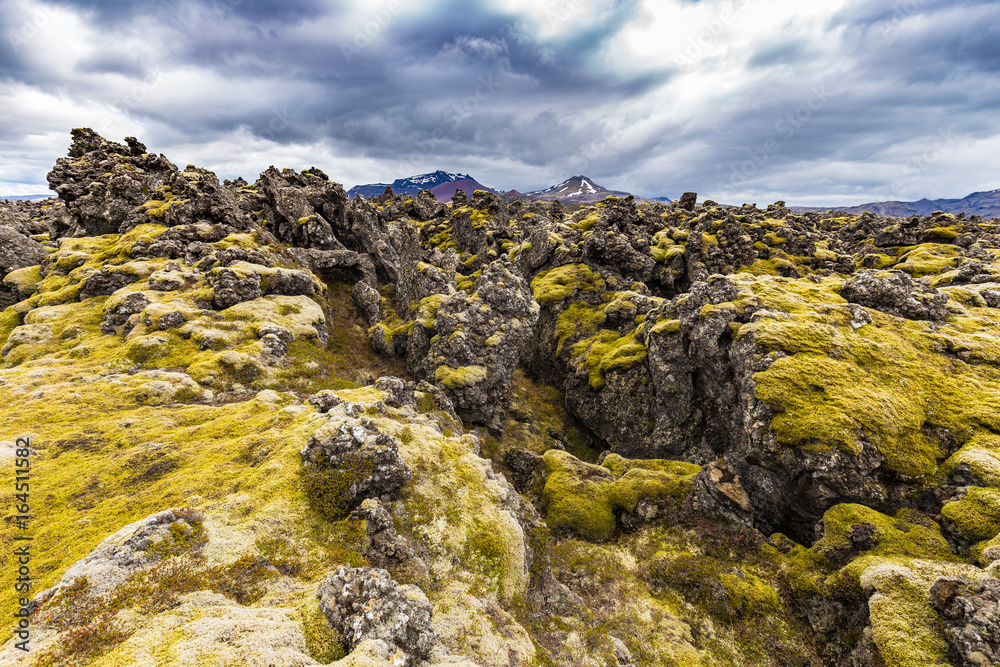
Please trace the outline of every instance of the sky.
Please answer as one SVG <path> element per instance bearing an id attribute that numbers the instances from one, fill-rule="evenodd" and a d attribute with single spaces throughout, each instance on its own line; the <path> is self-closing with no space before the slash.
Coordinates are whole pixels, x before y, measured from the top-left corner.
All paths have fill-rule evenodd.
<path id="1" fill-rule="evenodd" d="M 1000 188 L 1000 2 L 963 0 L 341 0 L 0 0 L 0 195 L 46 193 L 46 173 L 68 151 L 71 127 L 91 127 L 113 141 L 134 136 L 181 167 L 189 163 L 214 170 L 221 178 L 254 180 L 266 167 L 319 168 L 346 188 L 438 170 L 468 173 L 493 189 L 531 191 L 583 174 L 609 189 L 676 198 L 686 190 L 725 203 L 849 205 L 882 200 L 961 197 L 972 192 Z"/>

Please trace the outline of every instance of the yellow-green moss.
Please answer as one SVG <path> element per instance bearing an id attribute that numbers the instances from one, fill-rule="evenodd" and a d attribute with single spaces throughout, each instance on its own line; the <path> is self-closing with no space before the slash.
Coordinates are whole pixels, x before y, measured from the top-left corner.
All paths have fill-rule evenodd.
<path id="1" fill-rule="evenodd" d="M 938 274 L 957 264 L 957 258 L 961 256 L 962 250 L 954 245 L 925 243 L 911 248 L 902 249 L 899 262 L 895 264 L 894 268 L 908 273 L 917 278 L 933 274 Z"/>
<path id="2" fill-rule="evenodd" d="M 891 517 L 859 504 L 844 503 L 836 505 L 825 512 L 823 517 L 824 535 L 812 548 L 815 553 L 836 561 L 853 558 L 847 565 L 845 573 L 856 579 L 867 562 L 856 557 L 863 555 L 886 558 L 921 558 L 956 562 L 961 560 L 952 553 L 938 526 L 932 521 L 905 509 Z M 871 546 L 863 549 L 859 546 L 858 531 L 864 531 Z"/>
<path id="3" fill-rule="evenodd" d="M 556 329 L 556 354 L 561 356 L 565 343 L 569 340 L 583 337 L 587 338 L 597 333 L 607 317 L 603 308 L 590 306 L 584 302 L 577 301 L 570 304 L 557 318 Z"/>
<path id="4" fill-rule="evenodd" d="M 488 370 L 482 366 L 465 366 L 457 368 L 453 368 L 446 366 L 439 366 L 435 372 L 435 380 L 450 389 L 459 389 L 472 386 L 486 380 L 489 374 Z"/>
<path id="5" fill-rule="evenodd" d="M 342 635 L 332 627 L 314 599 L 301 604 L 299 609 L 303 634 L 305 638 L 307 651 L 310 657 L 323 665 L 341 659 L 346 655 Z"/>
<path id="6" fill-rule="evenodd" d="M 533 279 L 531 284 L 535 300 L 544 305 L 549 305 L 564 300 L 577 293 L 583 294 L 592 293 L 598 293 L 604 290 L 605 282 L 601 276 L 595 273 L 586 264 L 569 264 L 541 272 Z"/>
<path id="7" fill-rule="evenodd" d="M 164 186 L 165 191 L 163 199 L 159 200 L 152 200 L 142 205 L 146 211 L 150 219 L 162 219 L 166 213 L 172 206 L 189 203 L 190 199 L 180 199 L 175 195 L 169 192 L 169 187 Z"/>
<path id="8" fill-rule="evenodd" d="M 683 467 L 670 470 L 631 467 L 618 478 L 607 468 L 586 463 L 566 452 L 558 450 L 549 450 L 542 456 L 547 473 L 543 496 L 548 526 L 554 531 L 571 532 L 590 541 L 599 542 L 605 541 L 613 535 L 617 526 L 615 516 L 616 511 L 633 511 L 641 498 L 657 500 L 680 499 L 690 491 L 694 476 L 700 468 Z"/>
<path id="9" fill-rule="evenodd" d="M 902 319 L 871 310 L 872 323 L 854 330 L 849 310 L 836 307 L 844 301 L 837 293 L 839 282 L 829 278 L 817 284 L 807 280 L 775 280 L 742 274 L 736 278 L 742 289 L 737 303 L 753 304 L 786 314 L 759 311 L 752 321 L 739 329 L 738 338 L 749 336 L 766 351 L 785 353 L 765 371 L 755 374 L 756 396 L 777 413 L 770 423 L 781 444 L 826 449 L 836 448 L 857 455 L 866 441 L 880 450 L 890 469 L 912 478 L 931 478 L 946 454 L 941 443 L 930 435 L 937 428 L 945 428 L 961 445 L 983 430 L 1000 430 L 1000 416 L 992 406 L 999 405 L 1000 373 L 988 365 L 970 365 L 941 354 L 942 347 L 958 345 L 990 352 L 973 337 L 1000 331 L 997 320 L 977 320 L 970 334 L 961 318 L 951 318 L 935 332 L 922 322 Z"/>
<path id="10" fill-rule="evenodd" d="M 615 331 L 602 330 L 595 335 L 574 345 L 572 351 L 574 357 L 582 357 L 588 371 L 590 388 L 597 390 L 603 388 L 606 383 L 606 374 L 612 371 L 629 368 L 644 361 L 649 351 L 634 332 L 621 336 Z"/>
<path id="11" fill-rule="evenodd" d="M 990 539 L 1000 533 L 1000 489 L 973 486 L 969 488 L 967 494 L 960 500 L 948 503 L 941 510 L 942 516 L 954 522 L 964 536 L 969 539 L 976 542 Z"/>

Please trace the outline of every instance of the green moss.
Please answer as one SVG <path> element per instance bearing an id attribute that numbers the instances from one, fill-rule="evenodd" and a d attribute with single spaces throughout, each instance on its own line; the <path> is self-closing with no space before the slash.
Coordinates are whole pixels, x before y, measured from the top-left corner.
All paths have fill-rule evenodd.
<path id="1" fill-rule="evenodd" d="M 457 368 L 453 368 L 446 366 L 439 366 L 435 372 L 435 380 L 450 389 L 459 389 L 472 386 L 486 380 L 489 374 L 487 369 L 482 366 L 465 366 Z"/>
<path id="2" fill-rule="evenodd" d="M 925 243 L 911 248 L 902 249 L 899 262 L 893 268 L 909 273 L 916 278 L 944 272 L 946 269 L 957 265 L 957 258 L 961 256 L 962 252 L 961 248 L 953 245 Z"/>
<path id="3" fill-rule="evenodd" d="M 583 337 L 588 338 L 598 332 L 605 321 L 607 317 L 603 308 L 590 306 L 584 302 L 572 302 L 558 317 L 556 325 L 556 354 L 561 356 L 566 342 Z"/>
<path id="4" fill-rule="evenodd" d="M 634 468 L 645 470 L 665 472 L 672 475 L 687 476 L 696 474 L 701 470 L 701 466 L 687 462 L 662 459 L 628 459 L 612 452 L 605 457 L 601 465 L 611 471 L 617 477 L 621 477 Z"/>
<path id="5" fill-rule="evenodd" d="M 190 199 L 180 199 L 175 195 L 169 192 L 169 186 L 164 186 L 165 193 L 163 199 L 157 200 L 152 200 L 142 205 L 150 219 L 162 219 L 170 208 L 175 205 L 184 204 L 189 203 Z"/>
<path id="6" fill-rule="evenodd" d="M 681 327 L 680 320 L 676 319 L 664 319 L 657 321 L 657 323 L 650 328 L 650 334 L 669 334 L 678 333 Z"/>
<path id="7" fill-rule="evenodd" d="M 650 563 L 648 576 L 655 589 L 669 588 L 680 592 L 685 600 L 690 600 L 713 617 L 723 622 L 732 623 L 744 619 L 771 614 L 779 610 L 781 606 L 779 596 L 773 587 L 759 577 L 739 567 L 735 567 L 712 557 L 682 551 L 674 555 L 664 552 L 656 554 Z"/>
<path id="8" fill-rule="evenodd" d="M 595 273 L 585 264 L 569 264 L 541 272 L 533 279 L 531 285 L 535 299 L 542 305 L 549 305 L 566 299 L 577 293 L 583 294 L 603 292 L 606 283 L 601 276 Z"/>
<path id="9" fill-rule="evenodd" d="M 738 570 L 736 573 L 725 573 L 719 576 L 719 581 L 728 593 L 729 602 L 735 614 L 740 617 L 746 617 L 764 615 L 777 611 L 780 607 L 780 600 L 775 589 L 758 577 Z"/>
<path id="10" fill-rule="evenodd" d="M 877 585 L 877 592 L 868 602 L 873 639 L 878 648 L 886 667 L 930 667 L 947 663 L 948 644 L 940 631 L 940 618 L 928 602 L 925 592 L 906 576 L 905 571 L 882 576 Z"/>
<path id="11" fill-rule="evenodd" d="M 306 648 L 310 657 L 322 664 L 327 664 L 344 658 L 346 654 L 342 635 L 332 627 L 314 599 L 301 604 L 299 609 L 303 633 L 306 643 Z"/>
<path id="12" fill-rule="evenodd" d="M 991 433 L 977 435 L 950 457 L 943 467 L 946 472 L 954 471 L 958 466 L 967 466 L 973 478 L 984 486 L 1000 487 L 1000 436 L 996 436 Z"/>
<path id="13" fill-rule="evenodd" d="M 335 468 L 317 465 L 308 465 L 302 468 L 302 485 L 306 496 L 318 513 L 330 519 L 341 518 L 353 500 L 352 489 L 361 480 L 369 478 L 374 471 L 371 461 L 356 455 L 347 455 L 342 466 Z"/>
<path id="14" fill-rule="evenodd" d="M 594 226 L 598 220 L 600 214 L 598 210 L 595 210 L 582 218 L 577 222 L 570 226 L 583 232 L 590 231 Z"/>
<path id="15" fill-rule="evenodd" d="M 147 551 L 151 554 L 156 555 L 164 558 L 174 556 L 188 555 L 205 544 L 207 539 L 203 523 L 203 516 L 195 511 L 188 508 L 174 512 L 184 520 L 186 525 L 182 525 L 178 520 L 168 526 L 169 536 L 153 544 Z"/>
<path id="16" fill-rule="evenodd" d="M 645 498 L 656 501 L 678 501 L 691 490 L 694 476 L 700 468 L 681 466 L 670 470 L 641 468 L 637 465 L 629 468 L 618 478 L 607 468 L 586 463 L 563 451 L 550 449 L 542 456 L 547 473 L 543 494 L 547 523 L 553 531 L 573 533 L 593 542 L 607 541 L 617 531 L 616 512 L 633 511 L 640 500 Z"/>
<path id="17" fill-rule="evenodd" d="M 415 310 L 415 321 L 426 329 L 433 328 L 437 313 L 440 308 L 443 301 L 446 296 L 442 294 L 434 294 L 424 298 L 417 304 L 412 304 L 411 309 Z"/>
<path id="18" fill-rule="evenodd" d="M 593 336 L 574 345 L 572 349 L 573 357 L 583 357 L 585 366 L 588 371 L 590 388 L 600 390 L 606 383 L 606 374 L 615 370 L 627 369 L 644 361 L 649 352 L 635 332 L 622 336 L 615 332 L 604 330 Z"/>
<path id="19" fill-rule="evenodd" d="M 994 538 L 1000 531 L 1000 489 L 974 486 L 969 488 L 967 493 L 962 499 L 948 503 L 941 510 L 942 516 L 954 522 L 964 536 L 973 541 L 977 542 Z"/>
<path id="20" fill-rule="evenodd" d="M 783 353 L 767 370 L 754 375 L 757 397 L 777 413 L 770 424 L 781 444 L 822 449 L 837 449 L 857 456 L 866 442 L 879 448 L 889 468 L 910 478 L 932 479 L 946 454 L 941 442 L 931 434 L 943 428 L 961 445 L 983 431 L 1000 430 L 1000 419 L 990 406 L 998 403 L 993 392 L 1000 391 L 1000 373 L 987 365 L 970 365 L 941 354 L 942 349 L 963 347 L 987 356 L 993 354 L 992 342 L 975 337 L 1000 330 L 995 321 L 966 322 L 953 316 L 936 331 L 921 322 L 897 318 L 872 310 L 872 323 L 854 330 L 849 312 L 836 306 L 844 302 L 837 293 L 838 280 L 826 279 L 817 284 L 806 280 L 776 280 L 738 275 L 741 294 L 735 301 L 786 313 L 773 315 L 762 310 L 738 331 L 738 339 L 749 336 L 766 351 Z"/>
<path id="21" fill-rule="evenodd" d="M 37 291 L 38 287 L 42 280 L 40 273 L 40 265 L 13 270 L 2 279 L 4 284 L 14 288 L 21 293 L 27 293 Z"/>
<path id="22" fill-rule="evenodd" d="M 902 510 L 892 518 L 862 505 L 845 503 L 834 506 L 825 512 L 823 517 L 824 535 L 812 548 L 813 552 L 839 564 L 846 563 L 845 574 L 856 580 L 868 562 L 857 557 L 862 555 L 885 558 L 921 558 L 956 562 L 961 561 L 951 551 L 937 524 L 928 519 L 911 514 L 908 510 Z M 921 523 L 916 523 L 912 519 L 918 519 Z"/>

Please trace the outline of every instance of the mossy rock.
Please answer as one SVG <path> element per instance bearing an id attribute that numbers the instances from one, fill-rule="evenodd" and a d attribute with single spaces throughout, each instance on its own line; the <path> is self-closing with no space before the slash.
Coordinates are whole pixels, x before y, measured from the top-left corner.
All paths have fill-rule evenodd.
<path id="1" fill-rule="evenodd" d="M 974 486 L 969 488 L 965 496 L 960 500 L 948 503 L 941 509 L 941 514 L 955 524 L 964 537 L 975 542 L 989 540 L 997 536 L 1000 531 L 1000 489 Z"/>
<path id="2" fill-rule="evenodd" d="M 585 264 L 568 264 L 541 272 L 532 281 L 531 286 L 535 300 L 542 305 L 550 305 L 566 299 L 577 293 L 583 294 L 603 292 L 605 285 L 605 281 L 601 276 L 593 271 Z"/>
<path id="3" fill-rule="evenodd" d="M 555 532 L 569 532 L 594 542 L 608 541 L 617 531 L 616 513 L 633 511 L 640 500 L 678 501 L 691 491 L 694 476 L 701 468 L 688 464 L 650 466 L 651 469 L 614 462 L 616 469 L 624 471 L 618 478 L 609 468 L 586 463 L 566 452 L 558 450 L 549 450 L 542 456 L 547 478 L 542 493 L 548 526 Z"/>

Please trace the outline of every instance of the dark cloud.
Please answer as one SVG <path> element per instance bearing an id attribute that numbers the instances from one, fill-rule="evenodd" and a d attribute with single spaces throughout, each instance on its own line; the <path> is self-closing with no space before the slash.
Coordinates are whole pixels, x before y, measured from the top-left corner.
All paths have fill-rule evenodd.
<path id="1" fill-rule="evenodd" d="M 748 61 L 749 66 L 756 68 L 763 68 L 781 64 L 790 64 L 800 60 L 806 55 L 807 49 L 801 41 L 793 40 L 765 47 L 757 51 Z"/>
<path id="2" fill-rule="evenodd" d="M 854 1 L 818 25 L 819 35 L 795 17 L 777 21 L 767 40 L 752 38 L 742 61 L 744 74 L 721 89 L 690 97 L 674 86 L 684 74 L 713 71 L 726 56 L 714 52 L 690 63 L 615 61 L 610 54 L 628 53 L 627 30 L 650 15 L 641 0 L 562 3 L 582 16 L 571 31 L 534 30 L 542 10 L 529 16 L 501 10 L 491 3 L 441 0 L 412 8 L 400 2 L 378 11 L 357 3 L 310 0 L 165 0 L 156 3 L 58 0 L 54 6 L 76 10 L 103 47 L 65 67 L 25 55 L 35 47 L 11 39 L 31 20 L 0 1 L 0 20 L 12 27 L 0 45 L 0 79 L 98 109 L 97 120 L 124 119 L 147 128 L 147 144 L 207 144 L 235 134 L 275 142 L 277 149 L 311 146 L 384 165 L 381 181 L 411 174 L 391 171 L 422 167 L 461 170 L 463 165 L 503 165 L 507 179 L 519 164 L 532 181 L 496 183 L 496 187 L 538 188 L 580 171 L 604 184 L 650 195 L 725 188 L 735 192 L 803 192 L 819 186 L 836 193 L 878 187 L 877 165 L 905 164 L 908 149 L 946 129 L 969 139 L 987 140 L 996 134 L 995 114 L 1000 103 L 1000 5 L 981 1 L 898 0 L 893 4 Z M 0 129 L 0 140 L 16 144 L 25 123 Z M 838 167 L 821 174 L 820 165 L 858 165 L 854 172 Z M 719 3 L 680 0 L 685 5 L 713 8 Z M 31 39 L 57 40 L 51 29 Z M 487 183 L 491 173 L 475 173 Z"/>
<path id="3" fill-rule="evenodd" d="M 79 9 L 93 20 L 112 25 L 127 23 L 139 16 L 153 16 L 176 20 L 182 18 L 183 14 L 191 8 L 210 11 L 221 17 L 238 17 L 249 21 L 282 24 L 292 24 L 321 16 L 328 12 L 329 5 L 319 0 L 236 0 L 158 0 L 154 2 L 136 2 L 132 0 L 51 0 L 56 5 Z"/>

